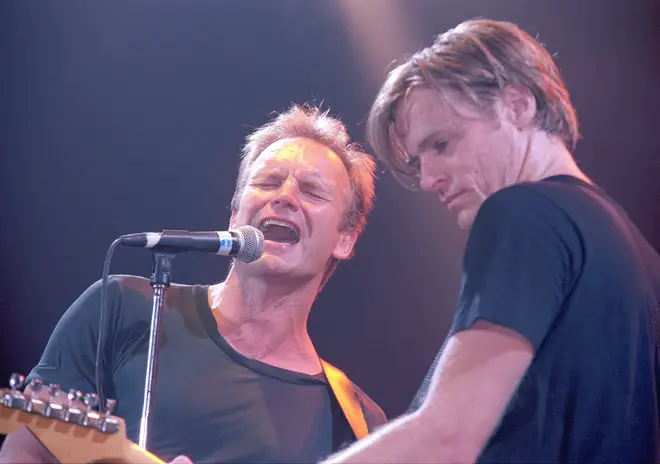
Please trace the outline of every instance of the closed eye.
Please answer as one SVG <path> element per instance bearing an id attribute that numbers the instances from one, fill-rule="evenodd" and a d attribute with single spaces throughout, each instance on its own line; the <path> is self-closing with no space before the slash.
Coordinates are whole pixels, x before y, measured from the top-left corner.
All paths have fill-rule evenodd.
<path id="1" fill-rule="evenodd" d="M 322 185 L 315 181 L 311 180 L 300 180 L 299 185 L 301 192 L 307 195 L 316 200 L 327 200 L 326 188 Z"/>
<path id="2" fill-rule="evenodd" d="M 315 199 L 320 200 L 326 200 L 326 197 L 316 189 L 312 187 L 307 187 L 309 188 L 303 188 L 303 192 L 307 195 Z"/>
<path id="3" fill-rule="evenodd" d="M 261 188 L 274 188 L 278 187 L 282 184 L 283 180 L 281 177 L 275 174 L 271 174 L 263 176 L 259 176 L 253 179 L 252 180 L 251 185 Z"/>

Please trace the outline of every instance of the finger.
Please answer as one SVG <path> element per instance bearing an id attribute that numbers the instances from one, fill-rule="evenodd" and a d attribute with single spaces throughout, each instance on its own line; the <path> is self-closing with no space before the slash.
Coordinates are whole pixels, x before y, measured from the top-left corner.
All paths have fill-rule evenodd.
<path id="1" fill-rule="evenodd" d="M 176 457 L 168 464 L 193 464 L 191 460 L 186 456 L 181 455 Z"/>

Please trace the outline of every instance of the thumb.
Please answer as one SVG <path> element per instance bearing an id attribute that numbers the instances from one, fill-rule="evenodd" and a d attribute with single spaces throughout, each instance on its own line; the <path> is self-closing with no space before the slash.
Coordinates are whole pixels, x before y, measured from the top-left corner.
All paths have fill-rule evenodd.
<path id="1" fill-rule="evenodd" d="M 176 457 L 171 461 L 167 464 L 193 464 L 193 462 L 186 456 L 181 455 Z"/>

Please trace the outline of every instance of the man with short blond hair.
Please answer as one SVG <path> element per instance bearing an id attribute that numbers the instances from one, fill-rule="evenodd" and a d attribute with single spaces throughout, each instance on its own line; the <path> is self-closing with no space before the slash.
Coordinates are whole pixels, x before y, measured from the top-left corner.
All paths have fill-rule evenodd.
<path id="1" fill-rule="evenodd" d="M 308 316 L 320 290 L 338 262 L 350 258 L 374 201 L 374 161 L 350 142 L 344 124 L 316 108 L 294 106 L 248 136 L 232 203 L 229 229 L 250 225 L 262 230 L 265 239 L 264 254 L 253 263 L 234 262 L 225 280 L 214 285 L 172 285 L 168 291 L 163 316 L 157 383 L 148 450 L 165 460 L 186 454 L 193 462 L 315 462 L 387 421 L 382 411 L 364 392 L 350 382 L 340 383 L 346 394 L 342 397 L 331 380 L 341 373 L 319 357 L 307 331 Z M 126 420 L 128 438 L 137 442 L 143 397 L 152 290 L 147 278 L 114 275 L 108 287 L 108 327 L 104 347 L 106 358 L 103 391 L 117 401 L 117 414 Z M 88 393 L 97 391 L 94 371 L 99 322 L 100 282 L 87 289 L 63 315 L 51 337 L 41 359 L 28 378 Z M 7 437 L 0 460 L 48 462 L 25 429 Z M 346 396 L 363 423 L 353 426 L 342 399 Z"/>

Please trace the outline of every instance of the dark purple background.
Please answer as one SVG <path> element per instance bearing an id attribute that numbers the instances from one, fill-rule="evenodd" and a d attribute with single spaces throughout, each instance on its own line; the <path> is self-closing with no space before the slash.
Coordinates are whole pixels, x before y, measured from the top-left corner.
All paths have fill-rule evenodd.
<path id="1" fill-rule="evenodd" d="M 364 119 L 389 61 L 429 43 L 435 34 L 473 16 L 512 20 L 541 39 L 556 56 L 578 110 L 584 137 L 575 154 L 586 173 L 618 199 L 656 247 L 660 245 L 660 65 L 653 61 L 660 55 L 660 11 L 657 0 L 534 1 L 315 0 L 75 1 L 0 1 L 0 275 L 2 379 L 12 371 L 27 372 L 37 361 L 53 327 L 65 309 L 89 285 L 99 278 L 108 245 L 120 234 L 169 228 L 199 230 L 226 229 L 241 144 L 246 133 L 267 121 L 271 111 L 285 110 L 291 102 L 322 101 L 346 121 L 355 140 L 364 141 Z M 393 417 L 404 411 L 419 385 L 448 328 L 456 300 L 465 235 L 431 195 L 409 193 L 398 187 L 389 175 L 381 172 L 377 187 L 377 204 L 353 261 L 340 266 L 311 313 L 310 330 L 321 355 L 342 368 Z M 175 260 L 174 280 L 186 283 L 210 283 L 224 278 L 227 262 L 224 258 L 189 254 Z M 149 276 L 151 267 L 148 251 L 119 249 L 111 271 Z"/>

